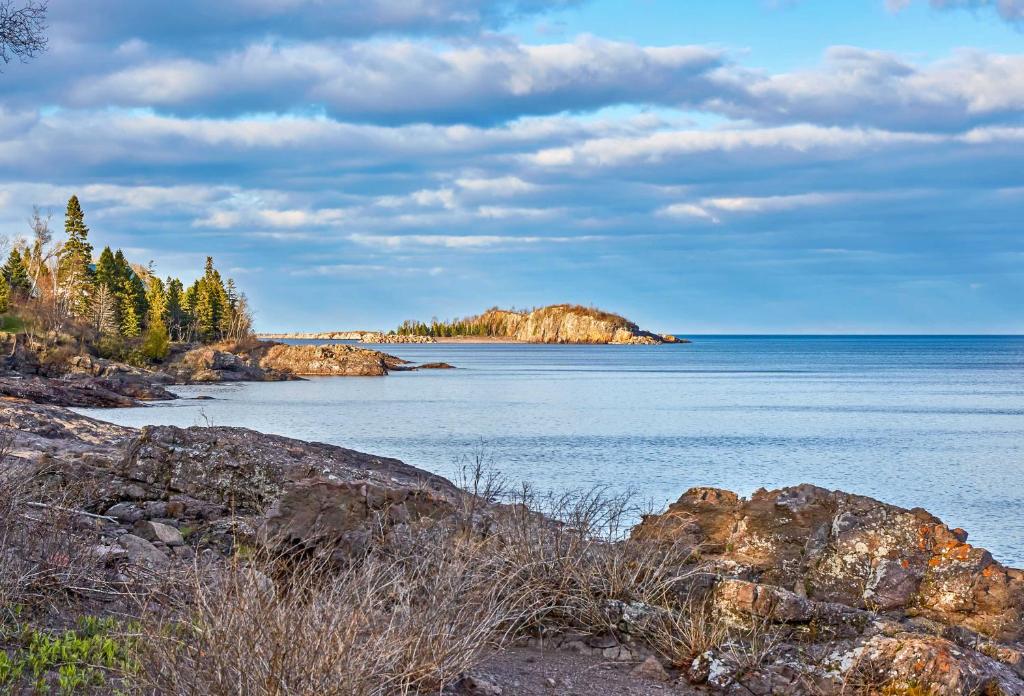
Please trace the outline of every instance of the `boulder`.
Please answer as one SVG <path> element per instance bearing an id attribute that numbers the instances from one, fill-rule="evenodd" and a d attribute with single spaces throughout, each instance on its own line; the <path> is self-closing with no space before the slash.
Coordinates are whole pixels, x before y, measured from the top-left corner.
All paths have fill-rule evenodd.
<path id="1" fill-rule="evenodd" d="M 265 539 L 274 543 L 281 543 L 290 548 L 308 548 L 325 545 L 346 555 L 364 552 L 375 539 L 387 537 L 395 528 L 408 529 L 450 519 L 455 511 L 455 497 L 420 487 L 384 486 L 363 481 L 343 482 L 319 477 L 297 483 L 284 492 L 266 514 L 262 532 Z"/>
<path id="2" fill-rule="evenodd" d="M 262 369 L 299 376 L 382 376 L 387 374 L 389 369 L 398 369 L 407 364 L 404 360 L 381 352 L 350 345 L 298 345 L 272 344 L 259 351 L 258 364 Z"/>
<path id="3" fill-rule="evenodd" d="M 1024 638 L 1024 572 L 996 563 L 988 552 L 965 543 L 963 530 L 952 530 L 923 509 L 907 510 L 866 497 L 804 485 L 772 491 L 759 490 L 747 501 L 730 492 L 704 488 L 690 489 L 662 515 L 648 516 L 633 532 L 636 537 L 682 541 L 696 548 L 723 573 L 782 588 L 809 599 L 863 609 L 892 612 L 923 617 L 1006 640 Z"/>
<path id="4" fill-rule="evenodd" d="M 167 568 L 170 563 L 169 558 L 149 541 L 132 534 L 126 534 L 117 538 L 116 542 L 126 553 L 126 559 L 130 564 L 150 570 L 161 570 Z"/>
<path id="5" fill-rule="evenodd" d="M 653 656 L 648 656 L 644 661 L 634 667 L 631 671 L 632 676 L 660 682 L 669 682 L 670 676 L 658 659 Z"/>
<path id="6" fill-rule="evenodd" d="M 134 531 L 136 535 L 150 542 L 159 542 L 169 547 L 183 546 L 184 540 L 179 530 L 167 524 L 151 521 L 140 520 L 134 524 Z"/>
<path id="7" fill-rule="evenodd" d="M 117 470 L 118 477 L 142 487 L 148 500 L 165 500 L 175 496 L 183 496 L 241 514 L 261 514 L 293 484 L 322 476 L 330 480 L 368 482 L 384 488 L 408 488 L 423 487 L 452 494 L 457 489 L 446 480 L 392 459 L 370 455 L 339 447 L 264 434 L 243 428 L 150 426 L 142 429 L 126 448 Z"/>

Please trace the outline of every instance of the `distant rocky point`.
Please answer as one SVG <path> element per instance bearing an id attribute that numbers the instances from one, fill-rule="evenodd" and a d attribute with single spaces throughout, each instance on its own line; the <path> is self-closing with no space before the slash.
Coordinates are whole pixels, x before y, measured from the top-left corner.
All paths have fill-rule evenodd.
<path id="1" fill-rule="evenodd" d="M 654 345 L 668 343 L 688 343 L 688 340 L 642 330 L 634 323 L 622 316 L 591 307 L 566 304 L 559 304 L 526 311 L 491 308 L 479 315 L 448 321 L 433 320 L 429 323 L 409 320 L 389 333 L 370 331 L 260 334 L 260 338 L 273 339 L 329 340 L 352 340 L 364 343 L 387 344 L 410 343 L 432 343 L 440 341 L 463 341 L 567 344 Z"/>
<path id="2" fill-rule="evenodd" d="M 622 316 L 591 307 L 566 304 L 559 304 L 526 311 L 492 308 L 477 316 L 446 322 L 433 321 L 429 324 L 412 321 L 405 322 L 396 333 L 402 335 L 440 338 L 508 340 L 514 342 L 556 344 L 631 344 L 650 345 L 666 343 L 687 342 L 670 335 L 661 335 L 642 330 L 634 323 Z"/>
<path id="3" fill-rule="evenodd" d="M 340 340 L 376 344 L 410 344 L 435 343 L 433 336 L 405 335 L 375 331 L 331 331 L 329 332 L 302 332 L 268 333 L 257 334 L 259 338 L 270 340 L 297 340 L 336 341 Z"/>

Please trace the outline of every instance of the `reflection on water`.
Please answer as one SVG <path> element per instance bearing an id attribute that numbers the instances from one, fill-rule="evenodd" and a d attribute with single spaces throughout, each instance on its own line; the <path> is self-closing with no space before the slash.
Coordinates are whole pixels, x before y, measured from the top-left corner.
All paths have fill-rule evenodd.
<path id="1" fill-rule="evenodd" d="M 451 477 L 456 457 L 485 442 L 497 467 L 513 480 L 528 480 L 545 489 L 579 488 L 598 484 L 634 490 L 660 507 L 694 485 L 722 486 L 747 494 L 758 488 L 809 482 L 869 495 L 901 505 L 926 507 L 950 524 L 970 530 L 972 539 L 1006 562 L 1024 564 L 1024 356 L 1024 337 L 698 337 L 692 345 L 664 346 L 395 345 L 380 348 L 415 362 L 446 361 L 461 369 L 393 374 L 385 378 L 321 378 L 302 382 L 178 388 L 182 396 L 211 395 L 215 401 L 180 401 L 138 409 L 83 412 L 123 424 L 236 425 L 395 457 Z"/>

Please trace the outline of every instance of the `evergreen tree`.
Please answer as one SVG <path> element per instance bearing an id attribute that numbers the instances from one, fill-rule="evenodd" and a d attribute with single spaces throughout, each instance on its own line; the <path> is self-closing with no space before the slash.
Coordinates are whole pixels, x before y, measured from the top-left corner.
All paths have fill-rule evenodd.
<path id="1" fill-rule="evenodd" d="M 229 312 L 229 301 L 228 294 L 220 275 L 214 265 L 212 257 L 207 257 L 203 276 L 198 282 L 196 301 L 194 312 L 196 320 L 199 337 L 203 342 L 212 342 L 224 337 L 230 329 L 231 319 Z"/>
<path id="2" fill-rule="evenodd" d="M 147 321 L 159 319 L 164 322 L 165 318 L 167 299 L 166 290 L 164 284 L 159 278 L 150 274 L 146 288 L 145 297 L 147 304 Z"/>
<path id="3" fill-rule="evenodd" d="M 163 360 L 168 355 L 170 338 L 165 319 L 167 300 L 164 284 L 154 275 L 150 275 L 146 295 L 149 309 L 147 319 L 147 326 L 142 348 L 143 354 L 151 360 Z"/>
<path id="4" fill-rule="evenodd" d="M 105 286 L 113 292 L 116 292 L 121 283 L 120 269 L 109 246 L 106 246 L 101 253 L 98 261 L 96 267 L 95 279 L 97 284 Z"/>
<path id="5" fill-rule="evenodd" d="M 0 275 L 0 314 L 5 313 L 9 310 L 10 289 L 5 278 Z"/>
<path id="6" fill-rule="evenodd" d="M 164 317 L 172 338 L 179 340 L 183 340 L 183 330 L 186 323 L 186 314 L 183 305 L 183 284 L 179 279 L 168 277 L 166 284 Z"/>
<path id="7" fill-rule="evenodd" d="M 92 291 L 92 273 L 90 267 L 92 256 L 92 247 L 88 241 L 88 228 L 84 222 L 84 215 L 76 195 L 68 200 L 65 221 L 65 228 L 68 238 L 62 247 L 58 267 L 58 282 L 62 291 L 68 297 L 68 307 L 74 316 L 83 317 L 88 314 Z"/>
<path id="8" fill-rule="evenodd" d="M 140 316 L 137 311 L 134 292 L 134 288 L 130 280 L 124 280 L 118 298 L 119 322 L 122 335 L 128 338 L 133 338 L 140 335 L 142 322 Z"/>
<path id="9" fill-rule="evenodd" d="M 9 296 L 27 296 L 31 289 L 32 285 L 29 274 L 21 254 L 17 248 L 13 248 L 6 262 L 0 271 L 4 278 L 8 286 L 9 292 Z"/>
<path id="10" fill-rule="evenodd" d="M 214 342 L 218 336 L 220 316 L 219 295 L 211 282 L 201 282 L 199 289 L 196 304 L 195 314 L 199 338 L 205 342 Z"/>

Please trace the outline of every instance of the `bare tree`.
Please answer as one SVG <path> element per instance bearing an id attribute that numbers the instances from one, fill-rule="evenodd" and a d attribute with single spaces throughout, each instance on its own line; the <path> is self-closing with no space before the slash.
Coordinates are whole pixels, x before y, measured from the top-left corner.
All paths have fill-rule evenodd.
<path id="1" fill-rule="evenodd" d="M 108 335 L 117 332 L 117 316 L 116 311 L 117 299 L 107 286 L 99 283 L 91 310 L 92 314 L 92 324 L 97 333 L 101 335 Z"/>
<path id="2" fill-rule="evenodd" d="M 47 269 L 47 264 L 56 251 L 56 247 L 51 246 L 53 235 L 49 226 L 53 214 L 49 211 L 44 215 L 38 206 L 33 206 L 33 212 L 29 222 L 33 239 L 30 250 L 29 261 L 29 267 L 34 285 L 38 292 L 41 281 L 41 276 Z"/>
<path id="3" fill-rule="evenodd" d="M 24 62 L 45 50 L 47 46 L 47 38 L 45 32 L 47 25 L 47 0 L 25 0 L 24 4 L 20 3 L 16 6 L 13 0 L 0 0 L 0 58 L 5 64 L 16 58 Z"/>

